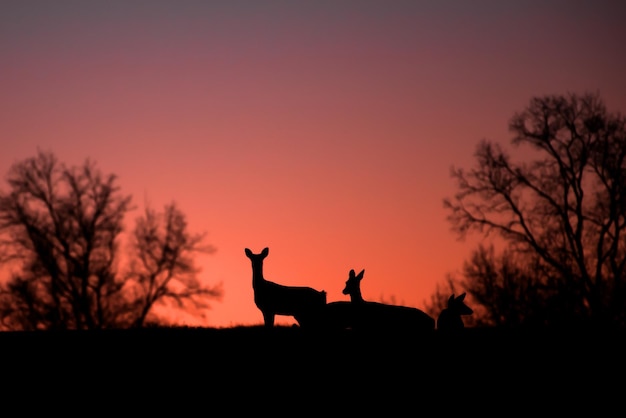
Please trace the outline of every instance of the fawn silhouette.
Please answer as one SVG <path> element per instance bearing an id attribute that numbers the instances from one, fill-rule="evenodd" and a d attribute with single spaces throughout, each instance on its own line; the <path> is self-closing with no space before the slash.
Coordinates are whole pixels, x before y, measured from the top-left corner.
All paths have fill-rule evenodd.
<path id="1" fill-rule="evenodd" d="M 307 320 L 311 317 L 305 314 L 326 304 L 326 292 L 317 290 L 310 287 L 296 286 L 286 286 L 269 281 L 264 278 L 263 271 L 263 262 L 269 252 L 269 248 L 265 247 L 259 254 L 255 254 L 249 249 L 245 247 L 245 254 L 251 260 L 252 270 L 252 283 L 254 294 L 254 302 L 263 315 L 265 327 L 274 327 L 275 315 L 293 316 L 300 326 L 307 326 Z"/>
<path id="2" fill-rule="evenodd" d="M 391 330 L 412 332 L 413 331 L 429 332 L 435 330 L 435 320 L 428 314 L 416 308 L 398 305 L 393 305 L 370 301 L 365 301 L 362 296 L 360 284 L 364 274 L 365 270 L 355 275 L 355 270 L 350 270 L 348 279 L 342 293 L 350 296 L 352 310 L 350 313 L 351 328 L 363 330 Z"/>
<path id="3" fill-rule="evenodd" d="M 453 332 L 458 331 L 464 328 L 464 323 L 462 319 L 462 315 L 469 315 L 473 313 L 473 310 L 465 304 L 464 299 L 466 294 L 465 292 L 456 297 L 452 293 L 447 302 L 447 307 L 442 310 L 439 315 L 437 321 L 437 329 L 446 332 Z"/>

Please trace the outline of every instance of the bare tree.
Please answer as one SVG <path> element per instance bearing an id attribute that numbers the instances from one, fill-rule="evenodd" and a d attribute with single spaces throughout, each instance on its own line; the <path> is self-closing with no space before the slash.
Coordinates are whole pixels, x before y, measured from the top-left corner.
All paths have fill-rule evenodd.
<path id="1" fill-rule="evenodd" d="M 131 196 L 121 194 L 115 175 L 103 175 L 89 159 L 79 167 L 67 167 L 59 162 L 53 153 L 39 151 L 36 156 L 17 163 L 12 166 L 7 177 L 10 192 L 0 191 L 0 266 L 13 267 L 17 270 L 6 283 L 0 283 L 0 326 L 5 329 L 24 330 L 51 329 L 90 329 L 113 328 L 140 325 L 158 298 L 142 299 L 139 294 L 130 290 L 140 283 L 139 278 L 119 272 L 119 238 L 123 231 L 123 218 L 131 208 Z M 185 223 L 177 228 L 176 222 L 170 222 L 174 238 L 167 242 L 177 256 L 189 249 L 188 234 Z M 178 294 L 181 300 L 198 292 L 193 283 L 183 281 Z M 136 254 L 140 257 L 150 257 L 139 249 Z M 186 290 L 186 283 L 192 287 Z"/>
<path id="2" fill-rule="evenodd" d="M 475 324 L 481 326 L 516 327 L 523 325 L 547 325 L 549 321 L 556 322 L 556 301 L 562 295 L 545 283 L 550 283 L 548 272 L 544 271 L 542 260 L 527 254 L 518 254 L 508 248 L 497 256 L 493 245 L 488 246 L 480 245 L 463 265 L 462 279 L 450 278 L 448 279 L 470 292 L 472 304 L 479 306 L 472 316 Z M 572 316 L 566 313 L 558 312 L 562 316 Z"/>
<path id="3" fill-rule="evenodd" d="M 139 307 L 132 312 L 137 316 L 133 319 L 133 326 L 143 326 L 155 303 L 173 302 L 178 308 L 194 311 L 208 308 L 207 299 L 220 298 L 222 294 L 221 285 L 210 287 L 201 285 L 197 276 L 199 269 L 194 266 L 194 255 L 200 253 L 214 253 L 215 247 L 203 244 L 206 234 L 192 234 L 188 232 L 186 218 L 174 202 L 165 206 L 163 213 L 158 213 L 148 207 L 143 217 L 137 218 L 132 245 L 134 255 L 129 276 L 134 299 Z"/>
<path id="4" fill-rule="evenodd" d="M 494 233 L 505 242 L 509 250 L 528 257 L 527 261 L 541 266 L 532 284 L 559 296 L 545 299 L 557 311 L 566 306 L 571 320 L 624 326 L 625 320 L 625 268 L 626 261 L 624 229 L 626 225 L 626 121 L 622 115 L 609 113 L 598 94 L 534 97 L 525 110 L 514 115 L 509 124 L 513 146 L 527 146 L 534 151 L 536 158 L 516 163 L 497 144 L 484 140 L 479 143 L 476 153 L 477 166 L 469 171 L 453 167 L 452 176 L 457 181 L 458 191 L 455 196 L 444 200 L 453 229 L 462 237 L 469 232 Z M 517 280 L 530 280 L 525 273 Z"/>

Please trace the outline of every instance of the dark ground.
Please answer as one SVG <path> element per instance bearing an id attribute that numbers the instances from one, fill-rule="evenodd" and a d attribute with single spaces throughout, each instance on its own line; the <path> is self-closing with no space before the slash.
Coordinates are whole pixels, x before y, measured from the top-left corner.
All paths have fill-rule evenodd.
<path id="1" fill-rule="evenodd" d="M 459 335 L 360 334 L 355 332 L 315 333 L 289 327 L 242 327 L 225 329 L 179 328 L 157 328 L 132 331 L 0 333 L 0 350 L 3 360 L 2 378 L 6 385 L 5 400 L 11 400 L 11 392 L 37 394 L 36 399 L 52 397 L 63 405 L 74 405 L 78 398 L 97 408 L 119 408 L 123 404 L 143 413 L 160 412 L 176 404 L 202 414 L 221 411 L 220 415 L 236 415 L 253 411 L 289 416 L 347 412 L 395 415 L 438 415 L 461 411 L 491 416 L 575 412 L 600 416 L 621 404 L 626 396 L 625 342 L 621 333 L 593 331 L 511 331 L 467 328 Z"/>

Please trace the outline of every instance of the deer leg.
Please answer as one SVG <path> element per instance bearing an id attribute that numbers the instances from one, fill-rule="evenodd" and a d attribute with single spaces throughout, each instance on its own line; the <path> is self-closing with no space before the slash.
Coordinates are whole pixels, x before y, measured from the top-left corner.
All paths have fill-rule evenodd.
<path id="1" fill-rule="evenodd" d="M 267 327 L 273 327 L 274 325 L 274 320 L 275 316 L 273 312 L 265 311 L 264 310 L 263 315 L 266 328 Z"/>

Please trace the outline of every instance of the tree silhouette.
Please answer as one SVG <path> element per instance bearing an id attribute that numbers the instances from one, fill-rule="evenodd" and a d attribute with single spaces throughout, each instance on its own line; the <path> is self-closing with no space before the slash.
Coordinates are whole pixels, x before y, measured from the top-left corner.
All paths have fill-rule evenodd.
<path id="1" fill-rule="evenodd" d="M 137 308 L 132 310 L 134 326 L 142 326 L 155 303 L 171 301 L 179 308 L 183 308 L 190 312 L 209 307 L 206 300 L 221 297 L 222 292 L 220 287 L 210 287 L 202 286 L 197 277 L 199 271 L 194 265 L 193 254 L 204 253 L 212 253 L 216 250 L 213 246 L 204 244 L 205 234 L 189 234 L 185 216 L 175 204 L 166 205 L 163 213 L 158 213 L 148 207 L 143 217 L 137 218 L 132 247 L 135 256 L 132 261 L 128 280 L 133 289 Z"/>
<path id="2" fill-rule="evenodd" d="M 10 192 L 0 191 L 0 266 L 13 267 L 15 271 L 6 283 L 0 283 L 0 323 L 2 328 L 14 330 L 63 329 L 94 329 L 142 326 L 153 310 L 154 304 L 169 298 L 182 303 L 200 296 L 220 297 L 219 288 L 202 288 L 193 277 L 195 272 L 190 254 L 199 248 L 200 236 L 189 235 L 182 213 L 173 204 L 165 208 L 164 234 L 158 234 L 160 224 L 155 213 L 149 210 L 137 222 L 129 273 L 120 272 L 119 242 L 123 229 L 123 217 L 131 209 L 131 195 L 122 195 L 115 175 L 103 175 L 94 162 L 87 159 L 81 166 L 67 167 L 59 161 L 53 153 L 38 151 L 36 156 L 14 164 L 7 175 Z M 140 259 L 145 269 L 136 268 Z M 160 322 L 154 314 L 151 321 Z"/>
<path id="3" fill-rule="evenodd" d="M 496 305 L 505 306 L 504 298 L 495 304 L 496 299 L 537 292 L 532 297 L 543 304 L 543 323 L 554 324 L 581 323 L 624 326 L 626 322 L 625 296 L 626 235 L 626 120 L 620 113 L 609 113 L 599 95 L 587 93 L 583 95 L 556 95 L 533 98 L 525 110 L 514 115 L 509 124 L 513 146 L 527 146 L 533 157 L 515 163 L 496 143 L 484 139 L 479 143 L 475 154 L 477 165 L 469 171 L 453 167 L 452 176 L 457 182 L 458 191 L 455 196 L 444 200 L 444 207 L 449 210 L 448 219 L 461 238 L 472 231 L 487 235 L 494 233 L 506 244 L 508 253 L 518 255 L 517 268 L 522 262 L 532 267 L 501 276 L 508 278 L 508 291 L 501 295 L 491 294 L 492 320 L 500 315 L 493 310 Z M 465 287 L 477 302 L 486 303 L 480 286 L 488 283 L 489 272 L 477 270 L 472 274 L 466 269 Z M 476 267 L 495 267 L 496 258 L 478 250 L 472 263 Z M 533 315 L 514 297 L 513 306 L 519 307 L 520 322 L 525 322 Z M 500 263 L 500 268 L 511 268 L 512 264 Z"/>
<path id="4" fill-rule="evenodd" d="M 457 285 L 465 291 L 471 291 L 472 305 L 478 307 L 468 321 L 474 326 L 517 327 L 523 325 L 545 325 L 549 323 L 548 318 L 554 318 L 557 308 L 561 308 L 560 317 L 570 317 L 569 311 L 560 305 L 551 306 L 551 302 L 555 299 L 555 292 L 543 285 L 545 276 L 542 272 L 542 264 L 538 257 L 527 254 L 518 254 L 507 248 L 497 256 L 493 244 L 488 247 L 480 244 L 463 266 L 463 279 L 450 276 L 448 280 L 449 293 L 459 293 L 455 289 Z M 441 306 L 445 294 L 440 294 L 439 289 L 437 294 L 431 298 L 433 306 Z"/>

